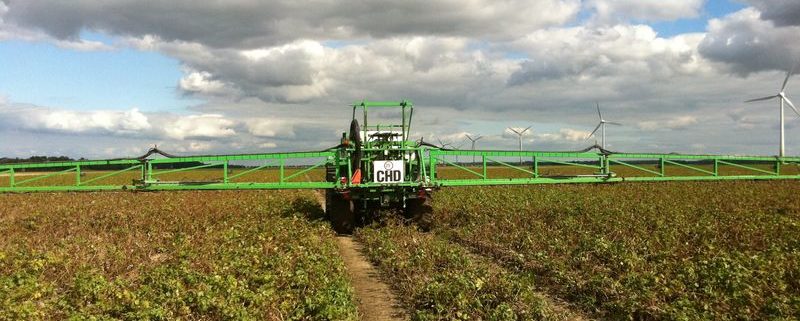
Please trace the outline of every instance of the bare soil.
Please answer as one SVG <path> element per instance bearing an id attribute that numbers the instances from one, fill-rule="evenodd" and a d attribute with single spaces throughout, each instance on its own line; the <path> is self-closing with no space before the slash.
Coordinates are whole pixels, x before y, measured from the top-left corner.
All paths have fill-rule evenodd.
<path id="1" fill-rule="evenodd" d="M 383 321 L 410 320 L 407 314 L 388 285 L 381 280 L 379 272 L 366 258 L 362 253 L 362 246 L 349 235 L 340 235 L 336 237 L 340 256 L 344 262 L 358 301 L 358 310 L 361 320 L 368 321 Z M 317 191 L 315 195 L 321 207 L 325 210 L 325 197 L 323 192 Z"/>
<path id="2" fill-rule="evenodd" d="M 356 293 L 358 300 L 358 310 L 362 320 L 378 321 L 403 320 L 408 320 L 408 317 L 387 284 L 380 279 L 379 273 L 365 258 L 361 252 L 361 244 L 353 240 L 352 236 L 337 236 L 337 243 L 339 247 L 339 252 L 344 262 Z"/>

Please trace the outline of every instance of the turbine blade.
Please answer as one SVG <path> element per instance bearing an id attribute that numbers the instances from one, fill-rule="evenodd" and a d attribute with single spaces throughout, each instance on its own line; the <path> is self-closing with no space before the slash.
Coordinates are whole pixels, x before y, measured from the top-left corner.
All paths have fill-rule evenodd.
<path id="1" fill-rule="evenodd" d="M 621 123 L 613 122 L 607 122 L 609 121 L 605 122 L 605 123 L 619 126 L 623 126 L 622 125 Z"/>
<path id="2" fill-rule="evenodd" d="M 800 112 L 795 106 L 789 99 L 788 97 L 783 96 L 782 98 L 793 110 L 798 116 L 800 116 Z"/>
<path id="3" fill-rule="evenodd" d="M 789 79 L 794 73 L 795 72 L 799 62 L 797 62 L 793 64 L 791 68 L 787 73 L 786 77 L 781 88 L 781 91 L 782 93 L 785 89 L 787 85 Z"/>
<path id="4" fill-rule="evenodd" d="M 466 138 L 467 138 L 472 141 L 473 140 L 471 136 L 469 134 L 465 134 Z"/>
<path id="5" fill-rule="evenodd" d="M 792 74 L 794 70 L 794 68 L 792 68 L 792 70 L 787 72 L 783 83 L 781 88 L 781 92 L 783 92 L 785 89 L 787 85 L 788 81 Z"/>
<path id="6" fill-rule="evenodd" d="M 481 135 L 479 135 L 473 140 L 477 141 L 481 139 L 482 138 L 484 137 Z"/>
<path id="7" fill-rule="evenodd" d="M 596 102 L 596 107 L 598 114 L 600 120 L 604 119 L 603 118 L 600 110 L 599 103 L 600 102 Z"/>
<path id="8" fill-rule="evenodd" d="M 602 123 L 598 123 L 597 127 L 587 136 L 586 140 L 587 140 L 595 134 L 600 127 L 601 127 Z"/>
<path id="9" fill-rule="evenodd" d="M 769 100 L 780 96 L 776 95 L 774 95 L 772 96 L 765 97 L 753 99 L 745 101 L 746 103 L 760 101 Z"/>
<path id="10" fill-rule="evenodd" d="M 525 128 L 522 132 L 522 134 L 523 134 L 529 130 L 532 126 L 529 126 Z"/>

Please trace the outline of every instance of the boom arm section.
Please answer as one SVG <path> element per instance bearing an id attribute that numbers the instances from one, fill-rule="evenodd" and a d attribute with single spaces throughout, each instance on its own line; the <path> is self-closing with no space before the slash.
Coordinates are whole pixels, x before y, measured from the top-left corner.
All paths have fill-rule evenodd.
<path id="1" fill-rule="evenodd" d="M 437 186 L 502 185 L 546 184 L 553 183 L 592 183 L 632 181 L 646 181 L 755 180 L 790 179 L 800 179 L 800 157 L 739 156 L 729 155 L 699 155 L 636 153 L 584 152 L 497 151 L 475 150 L 454 150 L 434 149 L 429 152 L 429 167 Z M 460 162 L 459 157 L 470 160 L 469 162 Z"/>
<path id="2" fill-rule="evenodd" d="M 251 154 L 211 155 L 145 159 L 141 158 L 63 162 L 0 164 L 0 192 L 135 190 L 220 190 L 243 189 L 317 189 L 380 188 L 388 185 L 370 181 L 353 184 L 346 179 L 353 174 L 347 171 L 351 146 L 339 146 L 321 151 Z M 431 187 L 486 185 L 525 185 L 529 184 L 631 182 L 651 181 L 800 179 L 800 157 L 660 154 L 640 153 L 515 151 L 471 150 L 451 150 L 418 145 L 404 148 L 418 157 L 412 164 L 416 179 L 389 185 L 395 187 Z"/>
<path id="3" fill-rule="evenodd" d="M 121 190 L 131 189 L 138 190 L 198 190 L 209 189 L 213 190 L 236 189 L 304 189 L 333 188 L 337 184 L 325 180 L 325 164 L 336 160 L 337 154 L 334 149 L 321 151 L 254 154 L 214 155 L 145 159 L 140 158 L 108 160 L 35 163 L 0 164 L 0 192 L 78 191 Z"/>

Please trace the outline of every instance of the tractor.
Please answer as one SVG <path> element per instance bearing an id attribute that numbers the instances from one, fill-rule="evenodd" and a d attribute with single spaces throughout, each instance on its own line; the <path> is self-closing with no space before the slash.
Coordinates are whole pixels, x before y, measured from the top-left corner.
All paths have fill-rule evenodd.
<path id="1" fill-rule="evenodd" d="M 326 213 L 336 231 L 342 233 L 350 232 L 356 225 L 367 223 L 373 219 L 380 210 L 393 209 L 424 225 L 429 218 L 431 207 L 429 201 L 433 188 L 430 182 L 430 178 L 425 171 L 425 152 L 428 145 L 421 140 L 413 142 L 410 138 L 410 126 L 413 115 L 413 104 L 406 100 L 398 102 L 375 102 L 363 101 L 353 105 L 352 118 L 348 132 L 343 132 L 340 145 L 335 148 L 337 155 L 326 164 L 326 181 L 336 183 L 336 188 L 325 190 Z M 370 119 L 370 112 L 390 113 L 399 114 L 400 122 L 386 124 Z"/>

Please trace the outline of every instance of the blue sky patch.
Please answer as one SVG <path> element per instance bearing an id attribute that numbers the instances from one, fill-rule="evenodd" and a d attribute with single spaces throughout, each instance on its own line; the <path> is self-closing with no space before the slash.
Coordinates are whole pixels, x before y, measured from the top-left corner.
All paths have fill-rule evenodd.
<path id="1" fill-rule="evenodd" d="M 197 102 L 181 96 L 176 89 L 178 82 L 182 75 L 179 61 L 154 52 L 145 52 L 129 49 L 106 51 L 84 52 L 61 48 L 50 44 L 19 41 L 2 41 L 0 45 L 0 61 L 3 61 L 3 71 L 0 75 L 0 94 L 7 96 L 12 101 L 51 107 L 58 107 L 80 110 L 108 109 L 113 110 L 136 108 L 146 111 L 175 111 Z M 103 42 L 108 43 L 108 37 Z"/>

